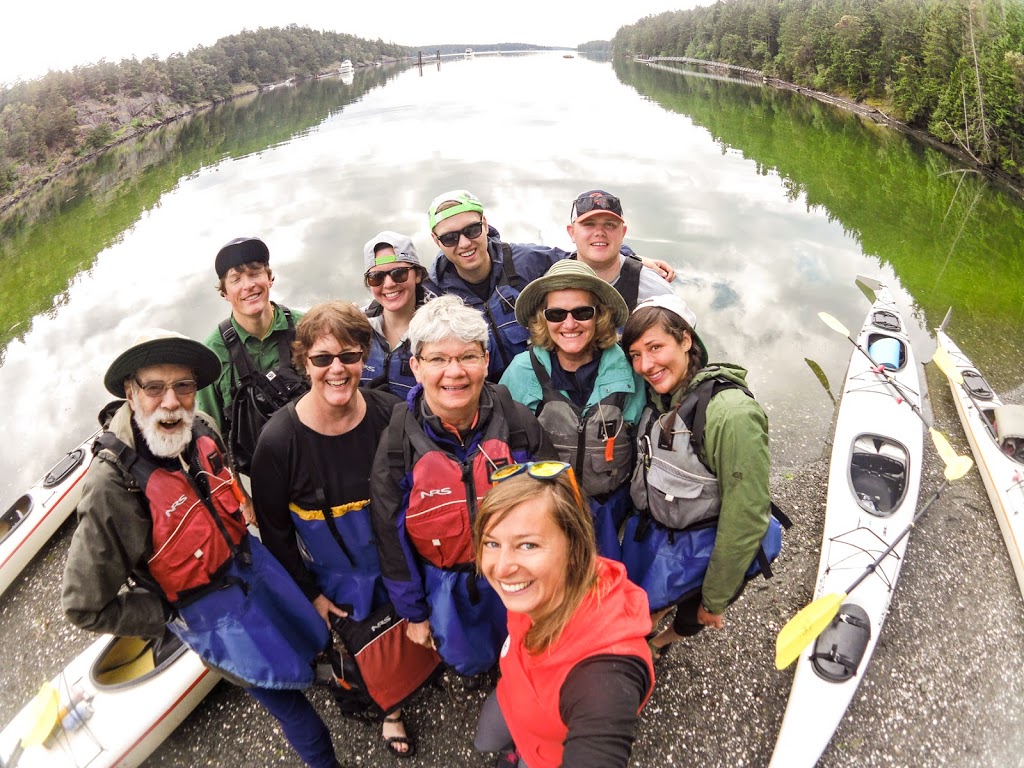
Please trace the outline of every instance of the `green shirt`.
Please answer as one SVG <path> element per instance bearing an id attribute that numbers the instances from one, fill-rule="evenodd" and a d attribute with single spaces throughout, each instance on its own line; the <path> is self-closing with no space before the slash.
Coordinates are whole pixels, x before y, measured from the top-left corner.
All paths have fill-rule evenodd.
<path id="1" fill-rule="evenodd" d="M 224 414 L 229 412 L 231 402 L 232 366 L 230 354 L 217 326 L 204 342 L 221 360 L 222 368 L 220 376 L 214 383 L 199 391 L 197 395 L 197 408 L 212 417 L 221 432 L 227 434 Z M 267 371 L 277 367 L 281 364 L 278 348 L 279 337 L 288 329 L 288 321 L 281 306 L 274 304 L 274 316 L 270 329 L 264 338 L 260 339 L 241 328 L 232 315 L 231 323 L 258 370 Z M 304 313 L 289 309 L 294 324 L 298 323 Z M 236 386 L 240 376 L 239 371 L 234 371 Z"/>

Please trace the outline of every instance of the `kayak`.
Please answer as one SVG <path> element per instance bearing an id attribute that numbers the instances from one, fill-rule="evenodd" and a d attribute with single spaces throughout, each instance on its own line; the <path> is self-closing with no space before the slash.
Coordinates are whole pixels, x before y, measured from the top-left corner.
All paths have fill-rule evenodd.
<path id="1" fill-rule="evenodd" d="M 23 495 L 14 502 L 0 517 L 0 596 L 5 591 L 30 561 L 75 509 L 82 494 L 82 482 L 92 458 L 92 446 L 101 431 L 97 430 L 74 450 L 68 453 Z"/>
<path id="2" fill-rule="evenodd" d="M 946 320 L 936 333 L 938 346 L 948 353 L 963 380 L 962 386 L 950 377 L 949 382 L 957 410 L 1008 550 L 1013 568 L 1020 587 L 1024 593 L 1024 559 L 1021 554 L 1024 543 L 1024 406 L 1003 403 L 971 361 L 945 333 Z"/>
<path id="3" fill-rule="evenodd" d="M 860 276 L 857 280 L 872 289 L 876 298 L 855 341 L 874 361 L 857 348 L 853 350 L 840 398 L 831 453 L 822 546 L 813 599 L 834 593 L 844 594 L 852 582 L 895 541 L 913 519 L 919 493 L 923 448 L 923 423 L 911 405 L 921 408 L 921 378 L 903 320 L 885 284 Z M 799 655 L 786 710 L 770 764 L 774 768 L 796 768 L 815 765 L 838 727 L 867 668 L 888 610 L 907 545 L 906 537 L 882 558 L 877 568 L 844 601 L 834 621 Z"/>
<path id="4" fill-rule="evenodd" d="M 96 768 L 137 766 L 147 758 L 212 689 L 221 677 L 204 666 L 199 657 L 169 633 L 166 641 L 155 642 L 136 637 L 101 636 L 43 689 L 56 703 L 48 710 L 35 706 L 43 691 L 25 706 L 0 734 L 0 761 L 7 761 L 27 735 L 40 730 L 44 737 L 26 745 L 17 764 L 21 768 Z"/>

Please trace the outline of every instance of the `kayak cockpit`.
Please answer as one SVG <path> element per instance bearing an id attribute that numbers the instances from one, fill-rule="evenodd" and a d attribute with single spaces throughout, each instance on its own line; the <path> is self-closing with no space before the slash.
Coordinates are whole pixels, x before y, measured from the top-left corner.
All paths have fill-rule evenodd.
<path id="1" fill-rule="evenodd" d="M 90 671 L 90 678 L 97 688 L 122 688 L 135 685 L 162 671 L 187 650 L 182 641 L 168 631 L 163 638 L 155 640 L 138 637 L 114 637 L 97 658 Z"/>
<path id="2" fill-rule="evenodd" d="M 908 485 L 909 455 L 905 447 L 891 440 L 876 435 L 864 434 L 854 439 L 849 466 L 849 478 L 852 490 L 859 506 L 872 515 L 883 517 L 890 515 L 899 507 L 906 494 Z"/>
<path id="3" fill-rule="evenodd" d="M 14 530 L 33 510 L 35 506 L 35 502 L 31 494 L 24 494 L 12 504 L 0 519 L 0 544 L 4 541 Z"/>
<path id="4" fill-rule="evenodd" d="M 1000 405 L 994 409 L 994 421 L 996 438 L 1002 453 L 1018 463 L 1024 464 L 1024 405 Z"/>

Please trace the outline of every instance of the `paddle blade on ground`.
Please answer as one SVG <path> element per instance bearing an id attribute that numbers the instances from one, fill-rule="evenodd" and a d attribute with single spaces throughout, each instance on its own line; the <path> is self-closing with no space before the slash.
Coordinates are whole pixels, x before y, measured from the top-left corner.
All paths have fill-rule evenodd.
<path id="1" fill-rule="evenodd" d="M 939 368 L 941 372 L 956 384 L 963 385 L 963 378 L 951 356 L 948 351 L 943 347 L 940 346 L 936 348 L 931 361 Z"/>
<path id="2" fill-rule="evenodd" d="M 948 481 L 958 480 L 967 474 L 973 466 L 972 458 L 957 454 L 944 434 L 933 428 L 929 430 L 934 444 L 939 455 L 945 465 L 944 470 L 944 475 Z"/>
<path id="3" fill-rule="evenodd" d="M 819 312 L 818 315 L 821 320 L 832 329 L 849 338 L 850 334 L 849 330 L 837 319 L 833 316 L 825 312 Z"/>
<path id="4" fill-rule="evenodd" d="M 807 646 L 811 642 L 827 628 L 837 614 L 842 603 L 847 598 L 847 593 L 834 593 L 823 596 L 803 608 L 782 628 L 777 636 L 775 664 L 777 669 L 784 669 L 794 662 Z"/>

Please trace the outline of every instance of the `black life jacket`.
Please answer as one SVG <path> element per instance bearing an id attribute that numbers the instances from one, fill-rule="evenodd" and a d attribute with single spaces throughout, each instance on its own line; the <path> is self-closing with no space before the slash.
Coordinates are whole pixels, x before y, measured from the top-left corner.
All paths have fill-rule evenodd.
<path id="1" fill-rule="evenodd" d="M 211 431 L 197 418 L 193 424 L 194 438 L 187 460 L 190 469 L 168 470 L 141 455 L 106 429 L 94 444 L 94 452 L 104 449 L 111 451 L 119 463 L 129 471 L 146 498 L 152 521 L 153 553 L 147 564 L 150 574 L 172 604 L 185 604 L 223 585 L 223 574 L 234 559 L 248 564 L 249 556 L 245 542 L 247 531 L 232 484 L 233 480 Z"/>
<path id="2" fill-rule="evenodd" d="M 228 317 L 219 324 L 219 331 L 231 358 L 231 406 L 224 415 L 229 453 L 232 463 L 238 472 L 248 474 L 258 437 L 264 425 L 277 410 L 309 391 L 309 385 L 305 378 L 291 366 L 291 343 L 295 337 L 294 323 L 289 308 L 281 307 L 287 321 L 287 330 L 278 336 L 278 366 L 268 371 L 259 371 Z"/>

